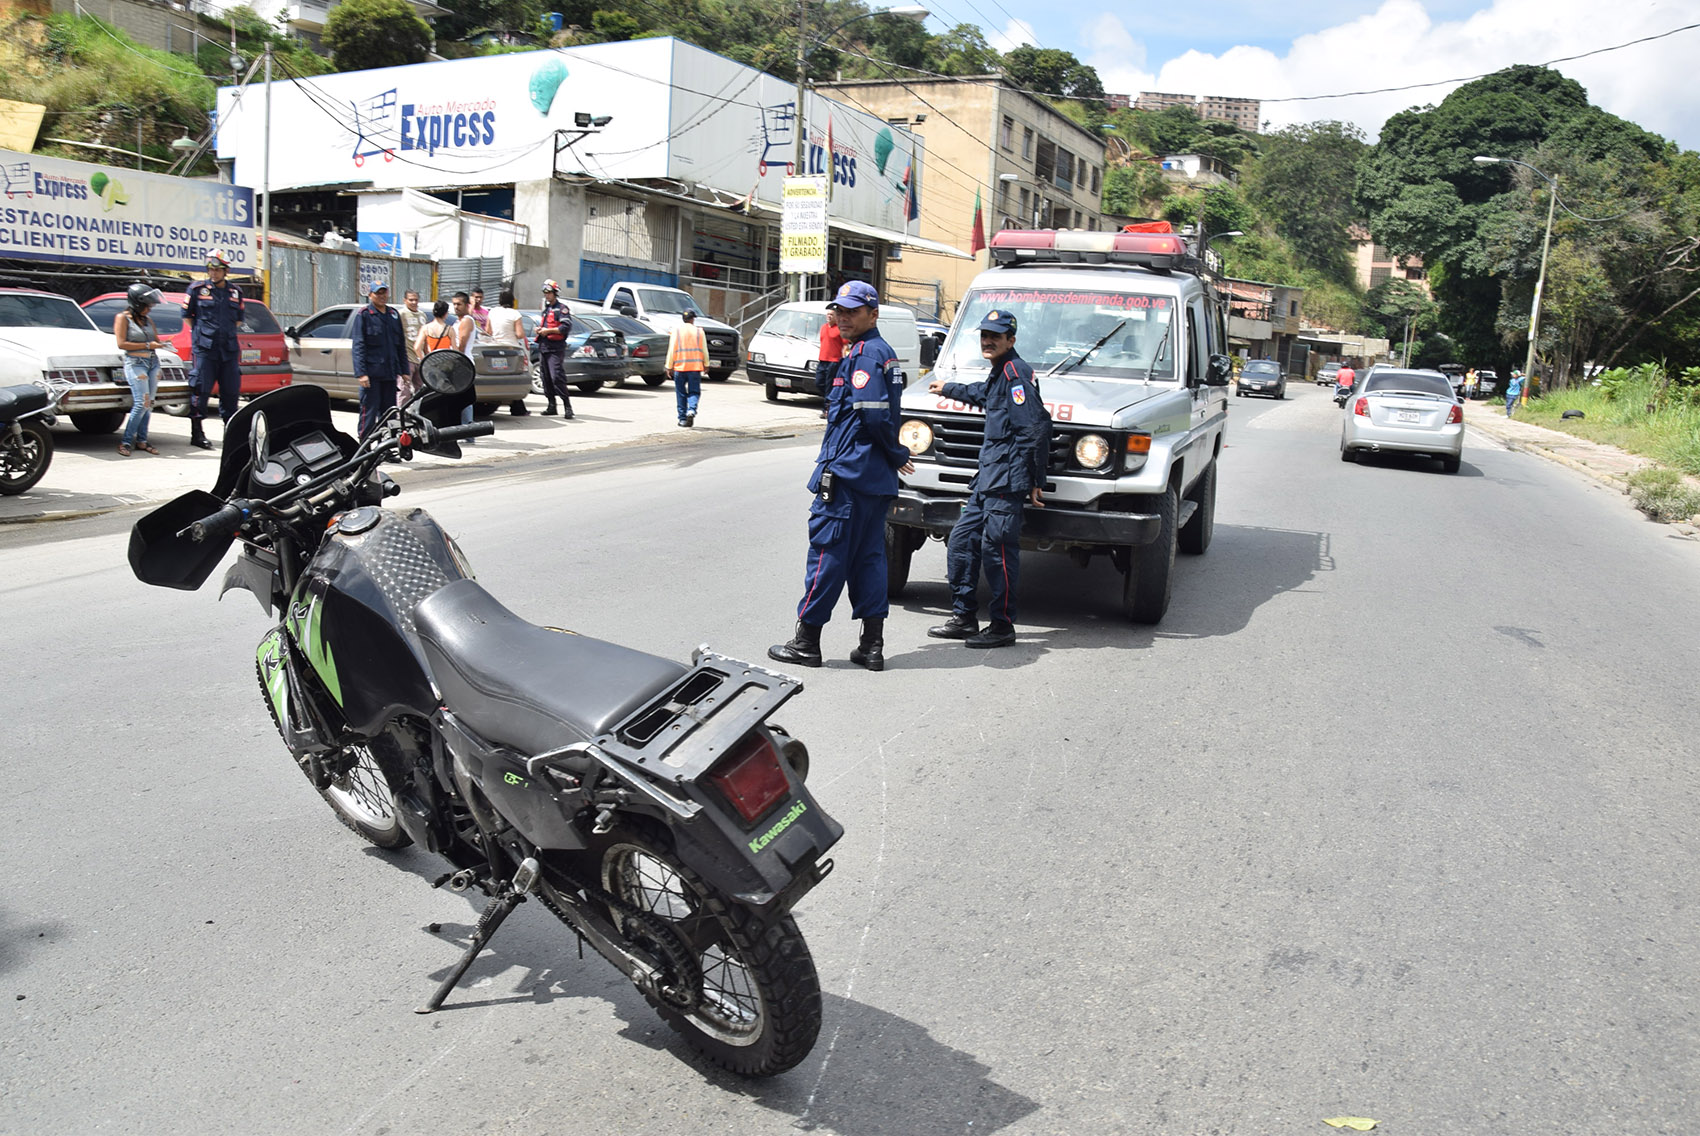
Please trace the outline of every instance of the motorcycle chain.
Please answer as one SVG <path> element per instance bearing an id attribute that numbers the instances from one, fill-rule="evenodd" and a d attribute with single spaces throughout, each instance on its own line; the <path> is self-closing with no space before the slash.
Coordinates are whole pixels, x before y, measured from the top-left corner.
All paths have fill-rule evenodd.
<path id="1" fill-rule="evenodd" d="M 594 885 L 588 885 L 569 876 L 566 880 L 590 900 L 618 913 L 626 940 L 654 955 L 662 964 L 663 975 L 675 979 L 673 985 L 662 985 L 657 992 L 658 996 L 671 1007 L 680 1010 L 690 1010 L 700 1003 L 703 976 L 699 960 L 667 922 Z M 574 927 L 571 918 L 550 898 L 544 889 L 534 892 L 538 900 L 567 926 Z M 634 933 L 633 924 L 639 929 Z"/>

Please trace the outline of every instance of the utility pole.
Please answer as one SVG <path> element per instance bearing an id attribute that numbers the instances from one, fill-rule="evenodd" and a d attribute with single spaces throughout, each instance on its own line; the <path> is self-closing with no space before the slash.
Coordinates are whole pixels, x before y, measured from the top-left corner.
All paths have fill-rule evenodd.
<path id="1" fill-rule="evenodd" d="M 1525 377 L 1523 401 L 1527 403 L 1529 386 L 1534 380 L 1534 370 L 1541 304 L 1557 195 L 1556 177 L 1549 180 L 1549 208 L 1546 224 L 1539 270 L 1532 305 L 1528 348 L 1524 372 Z"/>

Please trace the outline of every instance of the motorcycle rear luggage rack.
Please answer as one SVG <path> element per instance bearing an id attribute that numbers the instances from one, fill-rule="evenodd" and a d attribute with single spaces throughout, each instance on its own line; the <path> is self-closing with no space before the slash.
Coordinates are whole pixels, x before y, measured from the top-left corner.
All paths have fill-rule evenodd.
<path id="1" fill-rule="evenodd" d="M 681 781 L 697 778 L 785 702 L 804 688 L 797 679 L 699 647 L 693 654 L 694 668 L 667 690 L 592 743 L 605 754 L 655 775 L 665 774 Z"/>

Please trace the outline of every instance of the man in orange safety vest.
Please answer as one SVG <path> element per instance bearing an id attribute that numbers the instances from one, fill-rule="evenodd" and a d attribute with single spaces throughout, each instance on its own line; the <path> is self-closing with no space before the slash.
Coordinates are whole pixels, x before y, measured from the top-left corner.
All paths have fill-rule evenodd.
<path id="1" fill-rule="evenodd" d="M 700 399 L 702 377 L 707 368 L 707 348 L 705 333 L 695 325 L 695 311 L 687 309 L 682 315 L 683 322 L 670 333 L 665 367 L 674 381 L 679 426 L 693 427 Z"/>

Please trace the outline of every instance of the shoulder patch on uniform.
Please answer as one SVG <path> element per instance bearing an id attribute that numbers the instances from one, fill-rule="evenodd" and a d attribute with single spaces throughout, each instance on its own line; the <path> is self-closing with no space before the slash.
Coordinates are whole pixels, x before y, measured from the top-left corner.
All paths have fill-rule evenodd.
<path id="1" fill-rule="evenodd" d="M 1026 392 L 1024 386 L 1019 383 L 1011 387 L 1011 395 L 1012 399 L 1016 405 L 1023 405 L 1026 400 Z"/>
<path id="2" fill-rule="evenodd" d="M 858 389 L 865 387 L 870 380 L 870 375 L 868 371 L 861 369 L 857 369 L 854 373 L 851 380 L 853 386 Z"/>

